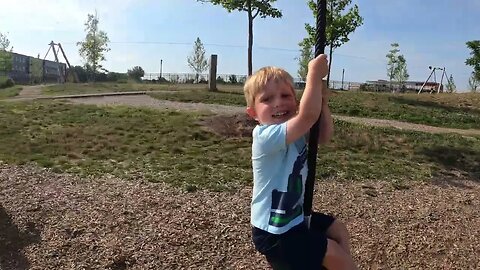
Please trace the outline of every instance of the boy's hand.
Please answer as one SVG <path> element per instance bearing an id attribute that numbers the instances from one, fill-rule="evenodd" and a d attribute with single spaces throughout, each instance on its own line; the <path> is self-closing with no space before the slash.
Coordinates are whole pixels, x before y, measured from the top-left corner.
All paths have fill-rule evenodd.
<path id="1" fill-rule="evenodd" d="M 328 72 L 328 66 L 327 55 L 323 54 L 320 54 L 320 55 L 310 61 L 308 65 L 308 77 L 316 78 L 320 78 L 321 79 L 327 76 Z"/>

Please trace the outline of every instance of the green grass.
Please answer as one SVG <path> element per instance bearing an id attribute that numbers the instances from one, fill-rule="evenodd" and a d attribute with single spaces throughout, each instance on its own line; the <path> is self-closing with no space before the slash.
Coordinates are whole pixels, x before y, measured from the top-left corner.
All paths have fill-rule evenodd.
<path id="1" fill-rule="evenodd" d="M 185 113 L 123 107 L 100 107 L 84 105 L 72 105 L 49 101 L 37 102 L 0 102 L 0 160 L 10 163 L 21 164 L 32 162 L 59 172 L 69 172 L 81 175 L 93 175 L 112 174 L 126 179 L 134 180 L 143 176 L 150 181 L 161 181 L 188 189 L 233 190 L 241 186 L 251 184 L 251 138 L 228 139 L 203 131 L 196 121 L 205 116 L 195 113 Z M 317 175 L 322 178 L 333 177 L 340 180 L 385 180 L 397 183 L 414 180 L 427 181 L 434 176 L 446 176 L 453 170 L 461 173 L 467 178 L 480 181 L 480 139 L 453 135 L 436 135 L 414 132 L 404 132 L 390 129 L 372 128 L 336 121 L 336 135 L 331 145 L 322 147 L 319 152 Z"/>
<path id="2" fill-rule="evenodd" d="M 81 84 L 68 83 L 60 85 L 54 85 L 48 86 L 43 89 L 43 94 L 48 95 L 63 95 L 86 94 L 90 94 L 112 92 L 144 91 L 171 91 L 194 90 L 206 90 L 208 86 L 205 84 L 159 84 L 137 83 L 133 82 L 121 83 L 100 82 L 102 83 L 79 83 Z M 218 89 L 225 91 L 236 91 L 242 88 L 235 85 L 230 85 L 227 84 L 223 85 L 218 85 Z"/>
<path id="3" fill-rule="evenodd" d="M 373 118 L 388 119 L 435 126 L 466 129 L 480 129 L 480 95 L 471 93 L 469 94 L 437 94 L 433 95 L 425 94 L 420 95 L 414 94 L 366 93 L 368 92 L 337 92 L 331 98 L 330 105 L 333 113 L 343 115 Z"/>
<path id="4" fill-rule="evenodd" d="M 451 94 L 429 95 L 403 94 L 377 93 L 353 92 L 335 92 L 330 99 L 330 106 L 333 114 L 370 118 L 374 118 L 396 120 L 434 126 L 465 129 L 480 129 L 480 94 Z M 228 105 L 245 106 L 245 99 L 240 88 L 236 91 L 224 92 L 211 92 L 199 90 L 191 90 L 172 92 L 149 94 L 154 98 L 174 101 L 187 102 L 197 102 Z M 302 93 L 298 93 L 299 99 Z"/>
<path id="5" fill-rule="evenodd" d="M 334 92 L 330 100 L 331 109 L 334 114 L 359 117 L 387 119 L 442 127 L 466 129 L 480 129 L 480 94 L 420 94 L 403 94 L 356 92 L 345 92 Z M 184 102 L 197 102 L 241 106 L 245 106 L 242 87 L 238 85 L 218 84 L 219 92 L 208 92 L 205 84 L 150 84 L 128 83 L 96 83 L 94 84 L 70 84 L 50 86 L 43 91 L 48 95 L 55 95 L 112 92 L 137 91 L 165 91 L 158 93 L 149 93 L 153 98 Z M 301 91 L 297 95 L 301 97 Z"/>
<path id="6" fill-rule="evenodd" d="M 0 99 L 5 99 L 14 97 L 18 95 L 22 89 L 22 86 L 17 85 L 8 88 L 0 89 Z"/>

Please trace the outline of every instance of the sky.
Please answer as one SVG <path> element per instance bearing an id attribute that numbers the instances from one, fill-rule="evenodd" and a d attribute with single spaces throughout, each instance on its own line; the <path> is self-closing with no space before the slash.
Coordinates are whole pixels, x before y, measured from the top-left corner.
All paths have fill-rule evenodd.
<path id="1" fill-rule="evenodd" d="M 103 65 L 108 71 L 125 72 L 134 66 L 140 66 L 148 73 L 159 73 L 161 61 L 163 73 L 190 73 L 186 58 L 192 54 L 194 42 L 198 36 L 204 45 L 207 55 L 218 54 L 218 74 L 247 74 L 247 53 L 248 21 L 246 13 L 236 11 L 229 13 L 220 6 L 189 0 L 0 0 L 0 32 L 7 35 L 14 52 L 44 58 L 48 50 L 50 41 L 61 43 L 71 65 L 83 65 L 76 43 L 85 39 L 84 24 L 88 15 L 97 12 L 100 21 L 99 28 L 107 33 L 110 40 L 110 50 Z M 400 53 L 405 56 L 411 81 L 425 81 L 430 74 L 429 66 L 444 67 L 448 76 L 452 75 L 458 91 L 468 90 L 468 80 L 473 68 L 464 64 L 471 51 L 465 46 L 467 41 L 480 39 L 480 0 L 352 0 L 352 4 L 357 4 L 365 23 L 349 36 L 350 41 L 335 50 L 332 59 L 331 80 L 341 80 L 344 69 L 344 81 L 361 82 L 372 80 L 387 79 L 387 54 L 393 42 L 400 44 Z M 273 5 L 282 11 L 282 18 L 255 18 L 254 25 L 253 70 L 265 66 L 280 66 L 297 78 L 299 50 L 298 44 L 306 35 L 304 23 L 314 24 L 315 20 L 305 0 L 278 0 Z M 54 60 L 52 52 L 45 58 Z M 436 75 L 440 81 L 441 72 L 437 70 Z"/>

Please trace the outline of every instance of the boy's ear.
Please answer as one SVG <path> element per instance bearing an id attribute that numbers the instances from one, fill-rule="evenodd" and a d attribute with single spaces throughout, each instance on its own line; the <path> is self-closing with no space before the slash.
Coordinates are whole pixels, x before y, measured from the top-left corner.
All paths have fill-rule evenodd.
<path id="1" fill-rule="evenodd" d="M 252 107 L 247 107 L 246 110 L 247 114 L 252 118 L 256 120 L 256 117 L 257 115 L 254 108 Z"/>

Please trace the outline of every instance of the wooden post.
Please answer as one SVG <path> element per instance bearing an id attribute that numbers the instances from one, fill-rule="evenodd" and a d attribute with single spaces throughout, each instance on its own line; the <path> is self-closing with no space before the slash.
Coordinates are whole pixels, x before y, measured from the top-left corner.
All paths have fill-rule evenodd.
<path id="1" fill-rule="evenodd" d="M 217 66 L 217 55 L 213 54 L 210 58 L 209 81 L 208 79 L 209 89 L 209 91 L 217 91 L 216 84 Z"/>

